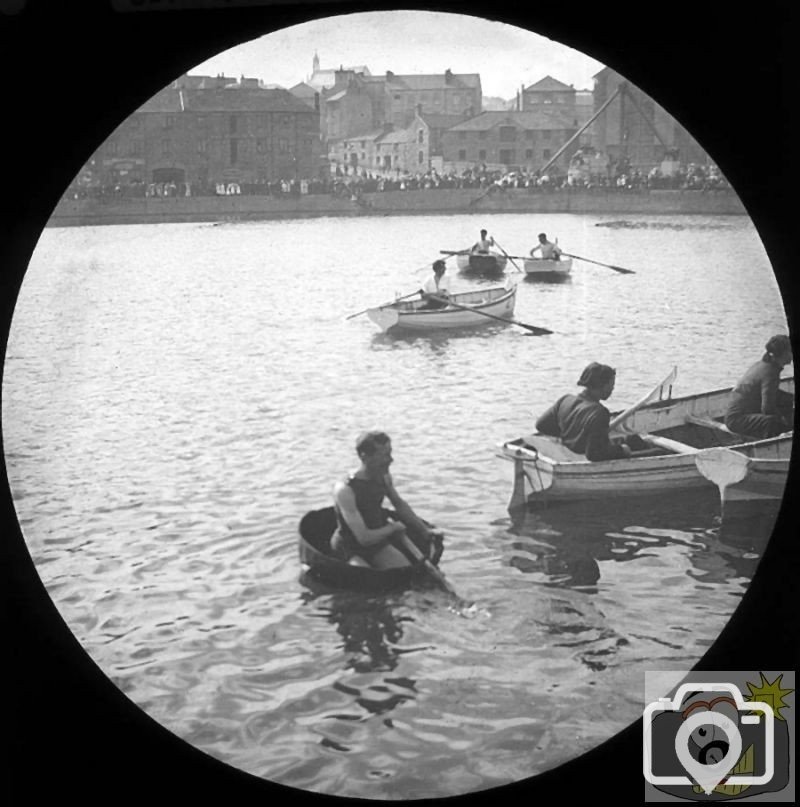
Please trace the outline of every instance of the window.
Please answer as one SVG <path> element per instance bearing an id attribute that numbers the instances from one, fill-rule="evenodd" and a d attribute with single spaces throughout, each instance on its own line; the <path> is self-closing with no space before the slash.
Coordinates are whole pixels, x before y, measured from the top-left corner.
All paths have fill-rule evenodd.
<path id="1" fill-rule="evenodd" d="M 533 149 L 526 149 L 525 152 L 525 158 L 529 160 L 533 158 Z"/>
<path id="2" fill-rule="evenodd" d="M 534 140 L 534 138 L 535 134 L 533 130 L 527 130 L 525 133 L 525 138 L 528 140 Z"/>
<path id="3" fill-rule="evenodd" d="M 486 150 L 482 149 L 478 151 L 478 156 L 480 160 L 485 160 L 486 158 Z"/>
<path id="4" fill-rule="evenodd" d="M 164 128 L 173 128 L 175 121 L 175 117 L 172 115 L 166 115 L 164 121 Z"/>
<path id="5" fill-rule="evenodd" d="M 462 141 L 466 140 L 467 133 L 464 131 L 460 131 L 458 132 L 459 140 Z"/>
<path id="6" fill-rule="evenodd" d="M 424 161 L 424 152 L 419 150 L 418 155 L 418 164 L 422 165 Z"/>
<path id="7" fill-rule="evenodd" d="M 107 154 L 111 156 L 116 156 L 118 152 L 118 145 L 116 141 L 110 141 L 107 145 Z"/>
<path id="8" fill-rule="evenodd" d="M 230 139 L 230 164 L 235 165 L 238 161 L 238 140 L 234 139 Z"/>
<path id="9" fill-rule="evenodd" d="M 284 152 L 288 151 L 288 141 L 285 139 L 279 139 L 278 142 L 278 149 L 280 152 Z"/>
<path id="10" fill-rule="evenodd" d="M 202 139 L 197 141 L 197 152 L 203 154 L 207 152 L 208 142 Z"/>
<path id="11" fill-rule="evenodd" d="M 237 132 L 238 120 L 236 115 L 231 115 L 229 118 L 229 133 L 234 134 Z"/>
<path id="12" fill-rule="evenodd" d="M 197 125 L 201 127 L 206 125 L 206 120 L 205 116 L 199 115 L 196 120 Z"/>
<path id="13" fill-rule="evenodd" d="M 499 160 L 501 164 L 508 165 L 512 164 L 516 162 L 516 155 L 515 150 L 511 149 L 501 149 L 499 155 Z"/>
<path id="14" fill-rule="evenodd" d="M 487 138 L 487 132 L 485 131 L 480 131 L 478 135 L 479 139 L 482 140 L 486 140 Z"/>
<path id="15" fill-rule="evenodd" d="M 171 149 L 171 140 L 167 138 L 163 138 L 161 143 L 162 147 L 162 155 L 166 156 L 170 153 Z"/>
<path id="16" fill-rule="evenodd" d="M 418 143 L 422 144 L 424 141 L 424 131 L 425 130 L 422 129 L 418 130 Z"/>
<path id="17" fill-rule="evenodd" d="M 544 149 L 542 155 L 543 159 L 545 160 L 549 160 L 551 156 L 551 152 L 550 149 Z"/>
<path id="18" fill-rule="evenodd" d="M 466 149 L 462 149 L 458 151 L 458 159 L 464 161 L 462 160 L 466 160 Z"/>
<path id="19" fill-rule="evenodd" d="M 544 130 L 542 133 L 543 139 L 548 141 L 552 139 L 552 131 L 550 130 Z"/>
<path id="20" fill-rule="evenodd" d="M 362 161 L 366 160 L 366 154 L 365 152 L 361 152 L 361 159 Z"/>
<path id="21" fill-rule="evenodd" d="M 256 142 L 256 147 L 257 153 L 262 154 L 266 153 L 267 149 L 267 142 L 265 138 L 259 138 Z"/>
<path id="22" fill-rule="evenodd" d="M 517 132 L 516 127 L 512 126 L 501 126 L 499 129 L 499 137 L 500 141 L 505 142 L 512 142 L 516 140 L 516 136 Z"/>

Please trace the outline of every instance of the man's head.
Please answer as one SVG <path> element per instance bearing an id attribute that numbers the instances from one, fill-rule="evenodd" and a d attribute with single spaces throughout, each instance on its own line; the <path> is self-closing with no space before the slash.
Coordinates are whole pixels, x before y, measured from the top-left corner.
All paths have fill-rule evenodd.
<path id="1" fill-rule="evenodd" d="M 788 336 L 783 334 L 779 334 L 770 338 L 765 347 L 766 353 L 782 366 L 792 362 L 792 349 L 790 340 Z"/>
<path id="2" fill-rule="evenodd" d="M 439 276 L 443 275 L 446 269 L 446 265 L 444 260 L 439 259 L 433 262 L 433 270 L 436 275 Z"/>
<path id="3" fill-rule="evenodd" d="M 608 365 L 602 364 L 595 362 L 591 362 L 583 371 L 577 383 L 578 385 L 586 388 L 588 392 L 600 400 L 610 397 L 615 385 L 616 370 Z"/>
<path id="4" fill-rule="evenodd" d="M 484 229 L 483 228 L 480 232 L 480 235 L 482 239 L 485 239 L 488 233 L 488 231 Z"/>
<path id="5" fill-rule="evenodd" d="M 387 433 L 377 430 L 361 432 L 356 441 L 356 451 L 365 468 L 375 472 L 385 472 L 392 462 L 391 447 L 391 441 Z"/>
<path id="6" fill-rule="evenodd" d="M 538 236 L 540 243 L 544 243 L 547 241 L 547 237 L 545 233 L 540 233 Z"/>

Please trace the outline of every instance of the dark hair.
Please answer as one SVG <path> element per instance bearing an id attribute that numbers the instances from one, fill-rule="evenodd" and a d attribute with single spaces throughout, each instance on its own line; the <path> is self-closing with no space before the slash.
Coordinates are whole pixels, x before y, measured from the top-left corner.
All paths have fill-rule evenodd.
<path id="1" fill-rule="evenodd" d="M 379 446 L 385 445 L 390 442 L 390 438 L 385 432 L 377 430 L 373 430 L 360 433 L 356 441 L 356 451 L 359 456 L 364 455 L 371 456 Z"/>
<path id="2" fill-rule="evenodd" d="M 488 231 L 484 229 L 483 229 L 479 231 L 481 235 L 487 234 Z"/>
<path id="3" fill-rule="evenodd" d="M 791 351 L 791 343 L 789 337 L 783 334 L 779 334 L 770 338 L 766 344 L 765 349 L 766 353 L 775 356 L 781 355 Z"/>
<path id="4" fill-rule="evenodd" d="M 608 382 L 615 378 L 616 370 L 608 365 L 602 364 L 595 362 L 591 362 L 583 371 L 577 382 L 578 386 L 589 387 L 597 387 Z"/>
<path id="5" fill-rule="evenodd" d="M 545 233 L 540 233 L 538 236 L 539 239 L 545 239 L 545 241 L 547 237 Z"/>
<path id="6" fill-rule="evenodd" d="M 446 269 L 446 265 L 444 260 L 439 259 L 433 262 L 433 271 L 441 270 L 443 273 Z"/>

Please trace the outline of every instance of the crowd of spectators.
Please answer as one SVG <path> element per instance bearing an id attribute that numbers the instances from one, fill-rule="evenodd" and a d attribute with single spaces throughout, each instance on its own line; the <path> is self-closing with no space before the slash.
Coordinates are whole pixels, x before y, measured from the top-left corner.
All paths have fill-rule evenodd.
<path id="1" fill-rule="evenodd" d="M 280 198 L 304 196 L 310 194 L 326 194 L 358 201 L 366 194 L 400 190 L 457 189 L 479 189 L 488 194 L 501 193 L 513 189 L 524 189 L 531 193 L 576 189 L 609 192 L 623 192 L 668 189 L 695 191 L 714 191 L 727 190 L 731 187 L 716 168 L 692 164 L 666 175 L 657 167 L 645 172 L 618 163 L 605 173 L 597 174 L 566 173 L 553 171 L 545 173 L 525 169 L 509 172 L 496 171 L 479 166 L 462 171 L 440 173 L 434 170 L 407 176 L 385 177 L 366 172 L 355 175 L 346 175 L 340 172 L 329 177 L 303 179 L 245 182 L 190 183 L 176 182 L 146 183 L 140 180 L 99 184 L 75 184 L 68 189 L 66 196 L 71 199 L 94 198 L 107 200 L 129 198 L 205 197 L 226 195 L 270 196 Z"/>

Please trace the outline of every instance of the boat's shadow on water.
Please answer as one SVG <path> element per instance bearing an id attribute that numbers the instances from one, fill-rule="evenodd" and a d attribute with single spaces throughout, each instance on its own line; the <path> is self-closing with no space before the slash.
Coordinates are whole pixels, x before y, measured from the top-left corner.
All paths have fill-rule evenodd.
<path id="1" fill-rule="evenodd" d="M 505 330 L 514 324 L 510 323 L 506 324 L 495 322 L 487 318 L 486 324 L 467 326 L 460 328 L 451 328 L 433 329 L 423 333 L 399 332 L 395 334 L 391 332 L 382 332 L 373 335 L 371 342 L 371 349 L 401 349 L 420 345 L 428 347 L 435 352 L 443 352 L 451 342 L 472 338 L 483 338 Z"/>
<path id="2" fill-rule="evenodd" d="M 524 573 L 540 576 L 544 586 L 578 588 L 590 593 L 595 593 L 602 576 L 602 563 L 607 562 L 632 562 L 659 555 L 666 547 L 685 546 L 692 567 L 688 574 L 707 583 L 726 583 L 733 579 L 751 579 L 775 525 L 776 509 L 766 508 L 746 519 L 720 519 L 717 493 L 705 491 L 689 495 L 563 505 L 516 514 L 508 531 L 513 538 L 505 554 L 507 564 Z"/>

